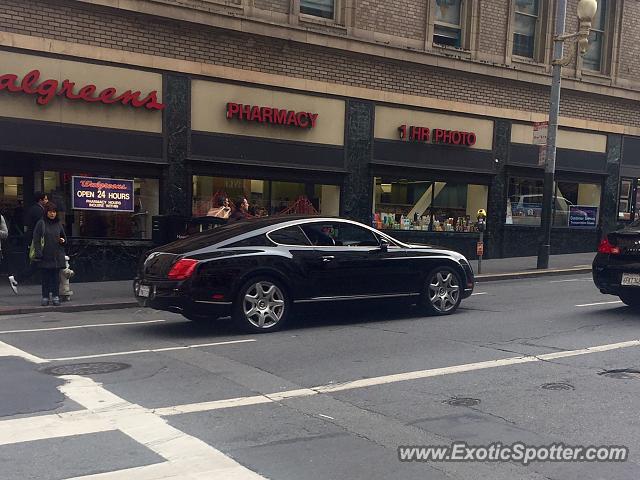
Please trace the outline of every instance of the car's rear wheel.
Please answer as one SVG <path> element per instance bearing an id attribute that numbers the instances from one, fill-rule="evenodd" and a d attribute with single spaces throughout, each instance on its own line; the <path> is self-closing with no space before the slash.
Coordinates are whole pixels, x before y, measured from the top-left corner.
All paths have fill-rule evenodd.
<path id="1" fill-rule="evenodd" d="M 624 292 L 619 294 L 619 298 L 627 305 L 633 307 L 640 307 L 640 292 Z"/>
<path id="2" fill-rule="evenodd" d="M 452 268 L 446 266 L 442 266 L 434 269 L 428 274 L 424 292 L 423 293 L 422 303 L 427 312 L 433 315 L 448 315 L 453 313 L 457 310 L 462 298 L 462 284 L 460 275 Z"/>
<path id="3" fill-rule="evenodd" d="M 290 301 L 287 290 L 281 282 L 269 277 L 254 277 L 245 283 L 240 289 L 234 307 L 233 319 L 238 326 L 244 330 L 256 333 L 264 333 L 281 329 L 287 320 L 290 308 Z"/>

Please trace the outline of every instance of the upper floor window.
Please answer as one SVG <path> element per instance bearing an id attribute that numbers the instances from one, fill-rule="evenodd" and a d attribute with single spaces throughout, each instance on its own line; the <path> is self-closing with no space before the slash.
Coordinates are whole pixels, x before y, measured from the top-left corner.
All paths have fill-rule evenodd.
<path id="1" fill-rule="evenodd" d="M 460 48 L 462 45 L 462 31 L 463 9 L 462 0 L 435 0 L 434 36 L 433 40 L 435 44 L 451 46 Z"/>
<path id="2" fill-rule="evenodd" d="M 515 0 L 515 17 L 513 43 L 513 54 L 523 57 L 534 58 L 536 53 L 535 45 L 539 19 L 540 15 L 540 9 L 539 0 Z"/>
<path id="3" fill-rule="evenodd" d="M 304 14 L 329 19 L 335 19 L 335 0 L 300 0 L 300 12 Z"/>
<path id="4" fill-rule="evenodd" d="M 596 14 L 592 22 L 591 31 L 589 37 L 589 45 L 587 53 L 583 58 L 583 65 L 585 69 L 592 70 L 598 72 L 602 70 L 603 57 L 607 16 L 607 0 L 598 0 L 598 6 Z"/>

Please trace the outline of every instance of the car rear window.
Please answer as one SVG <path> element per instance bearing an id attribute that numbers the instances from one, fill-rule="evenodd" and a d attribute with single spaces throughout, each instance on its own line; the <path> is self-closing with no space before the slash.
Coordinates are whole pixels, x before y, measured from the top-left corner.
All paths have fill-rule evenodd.
<path id="1" fill-rule="evenodd" d="M 273 231 L 268 234 L 269 238 L 274 242 L 281 245 L 306 246 L 311 246 L 308 238 L 299 226 L 291 226 Z"/>

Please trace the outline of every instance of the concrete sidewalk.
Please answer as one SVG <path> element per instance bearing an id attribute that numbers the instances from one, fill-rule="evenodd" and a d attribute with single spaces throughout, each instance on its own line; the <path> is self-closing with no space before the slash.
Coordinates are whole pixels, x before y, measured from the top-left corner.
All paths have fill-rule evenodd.
<path id="1" fill-rule="evenodd" d="M 63 302 L 61 306 L 57 307 L 50 306 L 44 307 L 39 306 L 41 295 L 39 285 L 19 285 L 19 295 L 15 296 L 9 286 L 7 278 L 3 274 L 0 278 L 0 315 L 11 315 L 52 311 L 82 311 L 136 307 L 137 303 L 133 296 L 132 281 L 93 282 L 87 283 L 72 283 L 73 296 L 70 302 Z M 556 275 L 582 273 L 587 273 L 591 271 L 591 264 L 596 253 L 556 255 L 550 258 L 550 270 L 536 270 L 536 257 L 521 257 L 501 259 L 484 260 L 482 266 L 482 275 L 477 274 L 477 260 L 471 261 L 479 283 L 493 281 L 549 275 Z"/>

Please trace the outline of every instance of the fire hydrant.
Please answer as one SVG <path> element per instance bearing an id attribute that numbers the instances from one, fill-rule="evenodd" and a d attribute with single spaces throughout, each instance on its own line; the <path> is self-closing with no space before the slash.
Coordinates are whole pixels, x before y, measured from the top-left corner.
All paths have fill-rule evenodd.
<path id="1" fill-rule="evenodd" d="M 70 267 L 69 260 L 69 256 L 65 256 L 65 268 L 60 271 L 60 296 L 63 301 L 70 301 L 73 292 L 70 288 L 70 279 L 75 275 L 74 271 Z"/>

